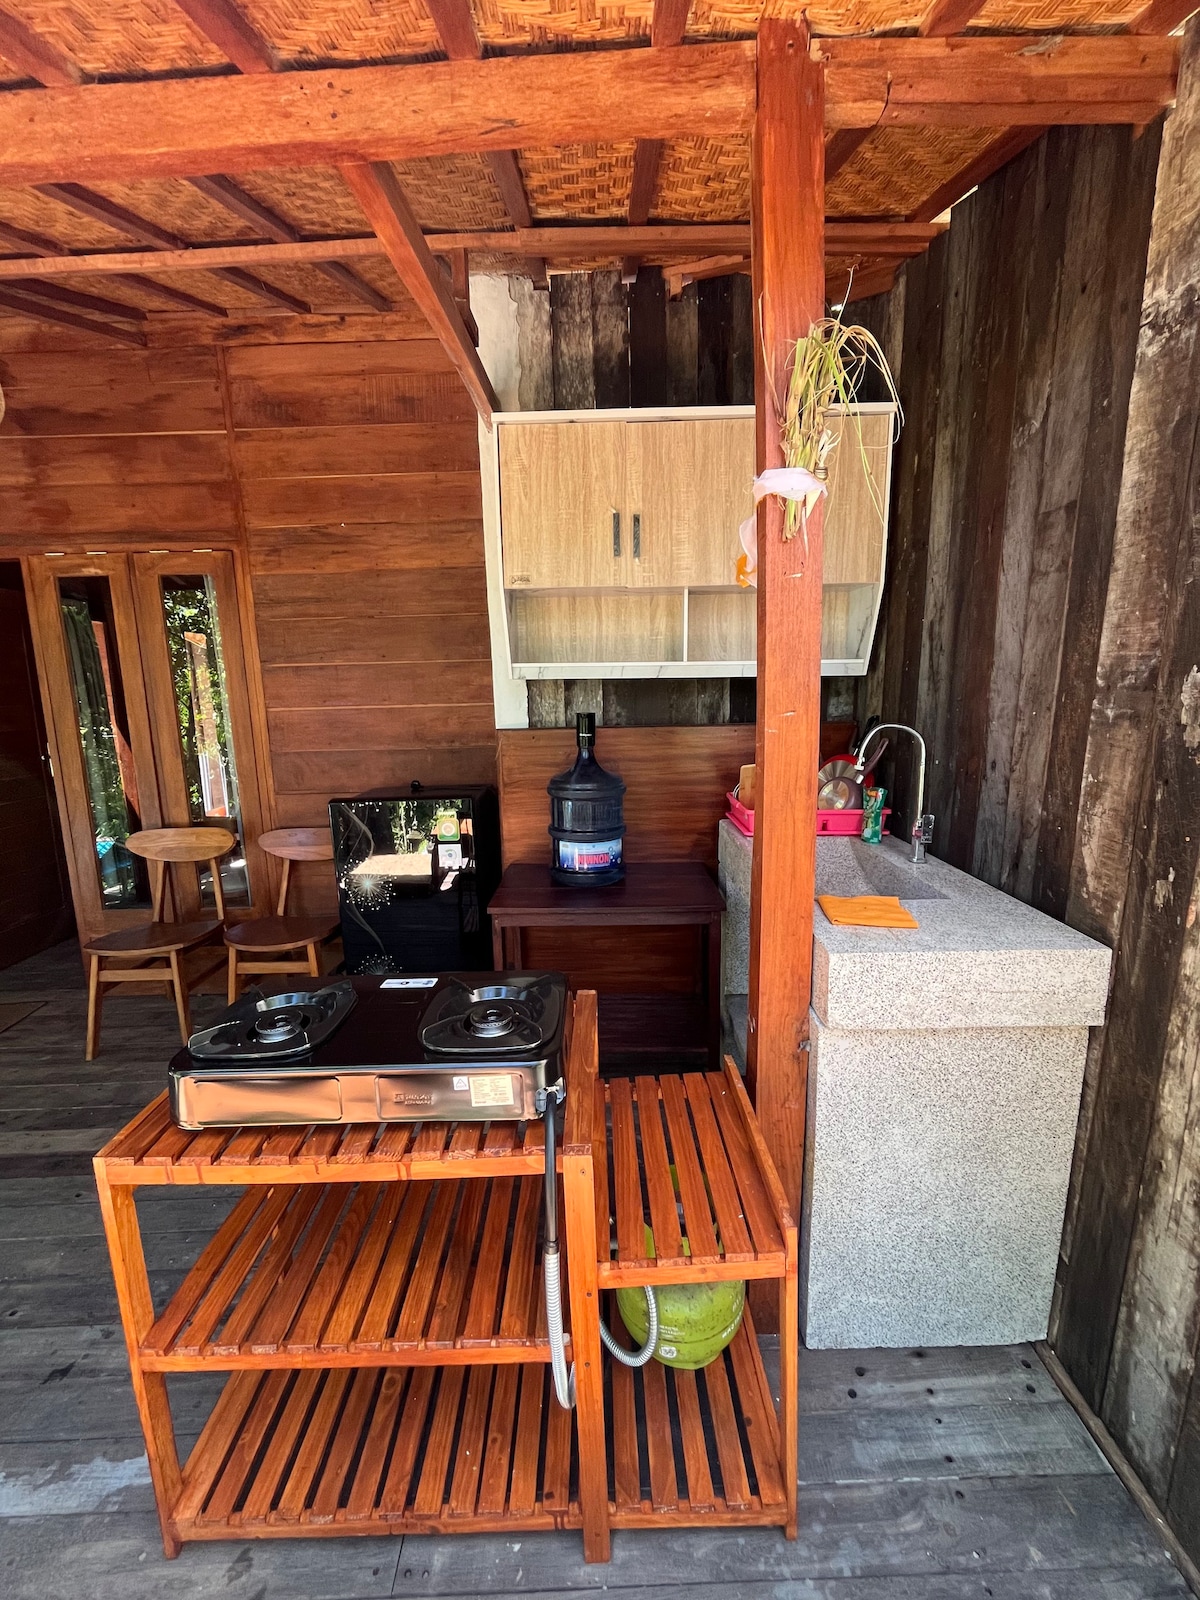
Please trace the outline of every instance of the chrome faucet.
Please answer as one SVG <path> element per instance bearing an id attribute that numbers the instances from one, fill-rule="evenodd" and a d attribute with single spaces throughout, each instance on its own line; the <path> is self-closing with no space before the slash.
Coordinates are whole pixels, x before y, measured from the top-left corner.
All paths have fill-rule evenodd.
<path id="1" fill-rule="evenodd" d="M 924 813 L 924 798 L 926 755 L 925 743 L 922 737 L 914 728 L 901 724 L 877 724 L 864 738 L 857 754 L 855 769 L 855 777 L 861 781 L 864 774 L 867 746 L 872 738 L 888 730 L 903 731 L 912 735 L 917 742 L 919 753 L 915 818 L 911 829 L 912 863 L 922 864 L 926 858 L 926 846 L 933 841 L 934 815 Z"/>

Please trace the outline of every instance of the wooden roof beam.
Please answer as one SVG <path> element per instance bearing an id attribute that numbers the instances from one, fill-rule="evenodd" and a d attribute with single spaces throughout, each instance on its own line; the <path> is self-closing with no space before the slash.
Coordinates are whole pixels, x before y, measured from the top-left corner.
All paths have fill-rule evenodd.
<path id="1" fill-rule="evenodd" d="M 548 226 L 527 230 L 439 233 L 423 235 L 430 254 L 450 256 L 454 251 L 525 256 L 535 253 L 556 261 L 595 255 L 622 257 L 632 253 L 685 260 L 724 254 L 744 255 L 749 247 L 749 225 L 736 224 L 649 224 L 638 229 L 616 224 Z M 76 255 L 61 252 L 36 267 L 40 275 L 58 277 L 87 273 L 128 274 L 131 269 L 159 273 L 175 271 L 208 271 L 227 266 L 268 267 L 279 263 L 378 257 L 387 253 L 383 243 L 373 236 L 287 244 L 191 246 L 171 251 L 89 253 Z M 908 256 L 922 252 L 942 229 L 924 221 L 831 220 L 824 225 L 830 255 L 856 254 Z M 31 264 L 28 259 L 0 259 L 0 280 L 29 273 Z M 0 222 L 0 239 L 26 233 Z"/>
<path id="2" fill-rule="evenodd" d="M 343 164 L 341 173 L 408 291 L 442 345 L 450 361 L 462 379 L 481 417 L 489 427 L 498 402 L 448 285 L 433 256 L 391 167 L 385 163 Z"/>
<path id="3" fill-rule="evenodd" d="M 300 243 L 301 233 L 276 213 L 228 178 L 220 175 L 193 178 L 188 181 L 209 199 L 222 206 L 277 243 Z M 385 312 L 393 309 L 391 300 L 340 262 L 321 261 L 312 263 L 314 268 L 354 297 L 378 311 Z"/>
<path id="4" fill-rule="evenodd" d="M 176 252 L 190 248 L 185 239 L 78 183 L 38 185 L 38 191 L 79 212 L 155 249 Z M 235 287 L 285 309 L 308 314 L 312 308 L 305 302 L 236 265 L 210 265 L 204 268 Z"/>
<path id="5" fill-rule="evenodd" d="M 41 84 L 59 87 L 77 86 L 85 80 L 80 68 L 52 44 L 43 38 L 22 21 L 5 10 L 0 9 L 0 55 L 26 76 Z"/>
<path id="6" fill-rule="evenodd" d="M 591 51 L 456 61 L 91 85 L 72 89 L 19 90 L 0 96 L 0 185 L 232 173 L 266 168 L 408 159 L 422 156 L 716 132 L 724 137 L 749 132 L 754 103 L 754 43 L 741 41 L 665 49 Z"/>
<path id="7" fill-rule="evenodd" d="M 426 0 L 448 60 L 482 60 L 483 48 L 476 27 L 469 0 Z M 529 228 L 532 221 L 527 192 L 515 148 L 488 152 L 486 157 L 510 220 L 516 228 Z M 525 265 L 537 288 L 549 289 L 545 260 L 531 257 Z"/>
<path id="8" fill-rule="evenodd" d="M 279 61 L 274 51 L 231 0 L 174 0 L 177 6 L 203 35 L 220 50 L 244 74 L 269 74 L 276 70 Z"/>
<path id="9" fill-rule="evenodd" d="M 640 139 L 636 145 L 627 217 L 630 225 L 639 226 L 649 221 L 656 195 L 665 141 L 661 139 Z M 651 22 L 651 47 L 667 48 L 682 45 L 692 0 L 654 0 Z M 631 255 L 622 262 L 622 280 L 631 283 L 636 277 L 640 261 Z"/>
<path id="10" fill-rule="evenodd" d="M 812 42 L 813 55 L 826 66 L 826 130 L 878 126 L 1041 127 L 1056 125 L 1143 124 L 1174 100 L 1179 54 L 1179 40 L 1129 36 L 1006 36 L 974 34 L 954 37 L 822 37 Z"/>
<path id="11" fill-rule="evenodd" d="M 972 21 L 983 8 L 987 0 L 933 0 L 918 25 L 918 35 L 922 37 L 937 37 L 958 34 Z"/>
<path id="12" fill-rule="evenodd" d="M 94 321 L 63 309 L 51 307 L 6 288 L 0 291 L 0 307 L 41 321 L 68 326 L 139 347 L 145 347 L 146 341 L 143 335 L 136 330 Z"/>
<path id="13" fill-rule="evenodd" d="M 1131 22 L 1128 30 L 1131 34 L 1150 36 L 1172 34 L 1184 24 L 1200 6 L 1197 0 L 1151 0 L 1146 6 Z"/>

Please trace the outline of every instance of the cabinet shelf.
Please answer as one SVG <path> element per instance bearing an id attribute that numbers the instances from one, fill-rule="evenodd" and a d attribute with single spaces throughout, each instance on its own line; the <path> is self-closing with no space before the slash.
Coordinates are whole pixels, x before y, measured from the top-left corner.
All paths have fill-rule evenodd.
<path id="1" fill-rule="evenodd" d="M 541 1178 L 501 1178 L 439 1182 L 281 1185 L 252 1187 L 225 1220 L 141 1344 L 141 1362 L 147 1370 L 248 1369 L 548 1361 L 549 1356 L 540 1283 Z"/>

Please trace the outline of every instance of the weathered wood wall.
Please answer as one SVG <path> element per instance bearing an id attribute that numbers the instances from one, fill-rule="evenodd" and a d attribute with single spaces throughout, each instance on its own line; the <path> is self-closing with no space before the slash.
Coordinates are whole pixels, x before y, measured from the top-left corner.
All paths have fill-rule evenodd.
<path id="1" fill-rule="evenodd" d="M 0 376 L 9 404 L 0 433 L 0 555 L 93 549 L 228 548 L 239 553 L 251 688 L 270 748 L 269 808 L 277 825 L 321 823 L 329 796 L 389 784 L 494 781 L 495 753 L 475 419 L 461 385 L 420 319 L 400 313 L 383 317 L 269 318 L 206 330 L 206 339 L 137 351 L 8 319 L 0 334 Z M 332 875 L 317 868 L 301 874 L 299 904 L 333 903 Z"/>
<path id="2" fill-rule="evenodd" d="M 1051 1339 L 1070 1373 L 1126 1451 L 1194 1556 L 1200 1557 L 1200 1383 L 1194 1377 L 1200 1321 L 1200 930 L 1200 300 L 1200 28 L 1191 26 L 1176 108 L 1161 131 L 1061 130 L 1050 134 L 955 210 L 949 235 L 905 270 L 890 303 L 866 308 L 877 329 L 902 305 L 901 387 L 907 419 L 899 453 L 886 610 L 860 708 L 915 724 L 929 739 L 936 853 L 1109 943 L 1116 951 L 1107 1025 L 1092 1038 Z M 895 788 L 908 802 L 905 762 Z"/>

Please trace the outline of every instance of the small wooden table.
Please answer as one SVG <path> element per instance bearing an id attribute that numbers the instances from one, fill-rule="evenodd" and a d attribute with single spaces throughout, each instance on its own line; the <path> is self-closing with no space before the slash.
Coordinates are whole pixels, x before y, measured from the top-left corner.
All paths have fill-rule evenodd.
<path id="1" fill-rule="evenodd" d="M 601 1056 L 606 1057 L 649 1054 L 696 1055 L 713 1071 L 721 1064 L 721 920 L 726 901 L 702 862 L 628 863 L 623 882 L 603 887 L 566 887 L 553 883 L 548 865 L 533 863 L 510 864 L 487 910 L 492 920 L 494 958 L 497 969 L 520 970 L 524 965 L 522 931 L 526 928 L 569 928 L 697 926 L 701 932 L 700 991 L 695 995 L 601 995 L 599 1002 Z"/>

